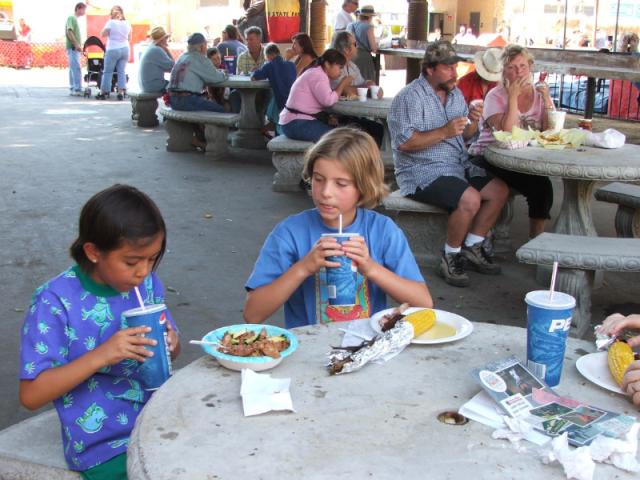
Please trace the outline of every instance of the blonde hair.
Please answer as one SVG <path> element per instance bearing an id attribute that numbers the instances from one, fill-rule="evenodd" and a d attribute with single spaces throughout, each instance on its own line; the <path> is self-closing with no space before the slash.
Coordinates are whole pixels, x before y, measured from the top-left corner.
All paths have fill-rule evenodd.
<path id="1" fill-rule="evenodd" d="M 306 153 L 303 174 L 304 181 L 309 181 L 313 173 L 315 162 L 319 159 L 323 158 L 337 161 L 353 176 L 357 190 L 361 193 L 357 205 L 366 208 L 373 208 L 379 205 L 384 197 L 389 194 L 389 188 L 384 183 L 384 168 L 378 147 L 372 137 L 365 132 L 351 127 L 343 127 L 334 129 L 327 133 Z"/>
<path id="2" fill-rule="evenodd" d="M 510 44 L 505 46 L 501 56 L 503 67 L 507 67 L 508 65 L 516 56 L 521 55 L 527 60 L 530 66 L 534 64 L 534 58 L 525 47 L 515 44 Z"/>

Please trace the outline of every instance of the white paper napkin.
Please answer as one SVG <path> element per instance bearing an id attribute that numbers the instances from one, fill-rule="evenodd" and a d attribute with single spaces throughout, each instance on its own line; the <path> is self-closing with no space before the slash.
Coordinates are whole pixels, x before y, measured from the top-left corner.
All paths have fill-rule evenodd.
<path id="1" fill-rule="evenodd" d="M 588 134 L 585 140 L 585 145 L 610 149 L 622 147 L 625 144 L 626 138 L 624 134 L 614 129 L 607 129 L 602 132 L 595 133 L 591 132 Z"/>
<path id="2" fill-rule="evenodd" d="M 289 378 L 281 379 L 274 379 L 268 374 L 259 374 L 249 369 L 242 369 L 241 376 L 242 381 L 240 393 L 242 397 L 244 413 L 245 417 L 260 414 L 274 410 L 286 410 L 295 411 L 293 407 L 289 389 L 291 380 Z"/>

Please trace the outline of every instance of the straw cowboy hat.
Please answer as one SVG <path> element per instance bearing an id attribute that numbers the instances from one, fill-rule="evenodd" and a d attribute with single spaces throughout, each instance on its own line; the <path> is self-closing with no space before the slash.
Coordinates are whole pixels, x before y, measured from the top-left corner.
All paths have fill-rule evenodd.
<path id="1" fill-rule="evenodd" d="M 477 73 L 484 79 L 491 82 L 498 82 L 502 77 L 503 64 L 501 60 L 502 50 L 498 48 L 490 48 L 486 50 L 477 52 L 474 56 L 473 60 Z"/>
<path id="2" fill-rule="evenodd" d="M 356 12 L 357 15 L 362 16 L 373 16 L 378 14 L 376 13 L 375 12 L 374 7 L 370 5 L 366 5 L 362 7 Z"/>
<path id="3" fill-rule="evenodd" d="M 166 38 L 167 38 L 171 35 L 167 33 L 166 32 L 163 27 L 158 26 L 158 27 L 153 28 L 150 33 L 150 36 L 152 40 L 155 44 L 157 44 Z"/>

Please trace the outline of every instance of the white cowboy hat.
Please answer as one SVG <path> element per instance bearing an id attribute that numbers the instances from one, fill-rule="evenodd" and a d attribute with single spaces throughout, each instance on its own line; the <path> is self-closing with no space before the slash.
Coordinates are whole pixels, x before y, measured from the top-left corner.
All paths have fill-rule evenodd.
<path id="1" fill-rule="evenodd" d="M 496 82 L 502 78 L 503 65 L 501 59 L 502 49 L 496 48 L 490 48 L 484 51 L 479 51 L 474 55 L 473 60 L 476 70 L 480 76 L 487 81 Z"/>

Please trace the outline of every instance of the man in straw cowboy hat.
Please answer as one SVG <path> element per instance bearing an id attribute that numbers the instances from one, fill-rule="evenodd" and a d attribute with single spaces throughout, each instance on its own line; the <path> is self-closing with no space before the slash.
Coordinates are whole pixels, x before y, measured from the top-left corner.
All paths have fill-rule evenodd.
<path id="1" fill-rule="evenodd" d="M 495 87 L 497 82 L 501 80 L 503 67 L 501 59 L 502 49 L 496 48 L 490 48 L 484 51 L 479 51 L 474 55 L 473 62 L 476 69 L 468 73 L 459 79 L 457 85 L 464 95 L 465 101 L 469 104 L 474 100 L 484 100 L 488 91 Z"/>
<path id="2" fill-rule="evenodd" d="M 164 79 L 164 74 L 171 71 L 175 63 L 168 47 L 168 40 L 170 36 L 163 27 L 157 26 L 151 30 L 150 34 L 151 44 L 144 53 L 141 59 L 139 70 L 139 85 L 142 92 L 164 92 L 169 82 Z"/>
<path id="3" fill-rule="evenodd" d="M 465 270 L 469 267 L 483 274 L 499 274 L 501 268 L 492 262 L 482 244 L 488 232 L 494 225 L 509 194 L 507 185 L 470 161 L 465 144 L 477 131 L 482 112 L 482 105 L 468 108 L 460 91 L 456 86 L 458 57 L 450 42 L 440 41 L 428 45 L 423 59 L 421 75 L 399 92 L 393 101 L 387 118 L 391 136 L 396 178 L 402 194 L 415 200 L 445 208 L 449 213 L 446 239 L 439 272 L 448 284 L 460 287 L 468 286 L 470 281 Z"/>

